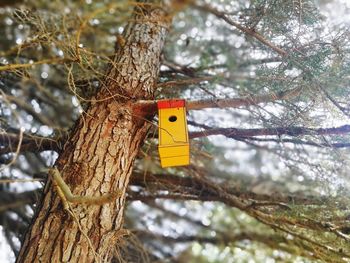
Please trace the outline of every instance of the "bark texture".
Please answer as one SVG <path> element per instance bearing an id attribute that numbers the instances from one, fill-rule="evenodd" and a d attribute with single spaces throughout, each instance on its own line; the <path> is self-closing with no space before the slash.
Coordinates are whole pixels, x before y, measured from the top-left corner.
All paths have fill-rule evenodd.
<path id="1" fill-rule="evenodd" d="M 73 194 L 98 196 L 118 189 L 124 192 L 122 196 L 112 203 L 101 205 L 72 205 L 81 227 L 73 220 L 72 216 L 64 210 L 60 199 L 50 183 L 46 185 L 43 199 L 33 223 L 27 234 L 17 262 L 109 262 L 114 248 L 122 233 L 123 215 L 125 200 L 125 193 L 132 170 L 133 163 L 149 128 L 146 115 L 133 106 L 134 101 L 141 99 L 153 99 L 153 94 L 158 78 L 160 55 L 166 34 L 168 23 L 165 12 L 160 8 L 145 5 L 141 8 L 136 8 L 136 14 L 124 30 L 123 37 L 126 43 L 119 46 L 113 63 L 110 67 L 100 91 L 84 115 L 79 120 L 56 163 L 57 167 L 60 171 L 63 178 L 72 190 Z"/>

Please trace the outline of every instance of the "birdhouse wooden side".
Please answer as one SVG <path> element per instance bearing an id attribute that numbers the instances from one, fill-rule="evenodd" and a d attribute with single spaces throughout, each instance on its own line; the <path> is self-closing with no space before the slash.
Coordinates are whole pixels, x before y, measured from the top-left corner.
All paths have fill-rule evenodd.
<path id="1" fill-rule="evenodd" d="M 185 100 L 163 100 L 157 102 L 159 116 L 159 146 L 158 146 L 161 164 L 162 167 L 180 166 L 189 164 L 189 158 L 190 154 L 189 147 L 189 141 L 187 125 L 185 104 Z"/>

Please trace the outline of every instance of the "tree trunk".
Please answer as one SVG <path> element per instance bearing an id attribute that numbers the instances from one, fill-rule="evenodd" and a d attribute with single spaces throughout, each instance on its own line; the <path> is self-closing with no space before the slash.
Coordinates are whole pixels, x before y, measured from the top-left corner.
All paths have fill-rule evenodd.
<path id="1" fill-rule="evenodd" d="M 33 223 L 27 234 L 17 262 L 87 262 L 110 261 L 116 242 L 122 233 L 123 213 L 125 202 L 125 194 L 134 161 L 149 128 L 148 117 L 133 107 L 135 101 L 141 99 L 152 99 L 158 76 L 161 52 L 169 22 L 163 10 L 150 5 L 145 5 L 141 8 L 136 8 L 136 14 L 126 27 L 123 34 L 124 41 L 120 41 L 113 64 L 109 68 L 105 81 L 95 99 L 91 104 L 86 113 L 82 115 L 72 133 L 56 163 L 63 178 L 74 194 L 79 195 L 99 196 L 120 189 L 123 194 L 114 202 L 102 205 L 86 205 L 80 204 L 72 205 L 81 229 L 71 215 L 64 210 L 60 199 L 50 182 L 46 184 L 43 200 L 39 207 Z"/>

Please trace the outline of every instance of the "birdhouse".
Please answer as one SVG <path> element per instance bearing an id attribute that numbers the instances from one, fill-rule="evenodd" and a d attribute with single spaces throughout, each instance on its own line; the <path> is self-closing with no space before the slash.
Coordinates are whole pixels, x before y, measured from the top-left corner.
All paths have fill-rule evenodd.
<path id="1" fill-rule="evenodd" d="M 161 164 L 162 167 L 180 166 L 185 165 L 189 165 L 189 141 L 186 117 L 185 100 L 162 100 L 157 102 L 159 118 L 159 130 L 158 134 L 159 140 L 159 146 L 158 146 Z"/>

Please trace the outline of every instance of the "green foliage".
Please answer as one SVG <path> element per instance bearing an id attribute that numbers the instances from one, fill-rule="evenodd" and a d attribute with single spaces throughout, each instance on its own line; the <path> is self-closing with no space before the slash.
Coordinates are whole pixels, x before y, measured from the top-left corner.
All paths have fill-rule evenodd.
<path id="1" fill-rule="evenodd" d="M 349 36 L 345 28 L 330 26 L 313 1 L 276 0 L 209 1 L 211 5 L 245 28 L 251 30 L 273 45 L 284 50 L 288 54 L 282 57 L 257 37 L 243 32 L 211 13 L 190 4 L 174 16 L 162 57 L 159 81 L 163 84 L 169 81 L 179 82 L 196 78 L 206 78 L 210 80 L 158 88 L 157 98 L 182 97 L 188 99 L 250 98 L 257 95 L 276 94 L 289 90 L 298 90 L 299 94 L 289 99 L 231 109 L 210 109 L 190 112 L 188 119 L 191 133 L 218 127 L 242 129 L 284 128 L 294 130 L 303 126 L 307 131 L 303 134 L 289 134 L 249 136 L 235 136 L 234 132 L 224 136 L 197 138 L 191 142 L 191 167 L 160 169 L 157 151 L 157 119 L 152 120 L 153 127 L 135 163 L 134 176 L 143 180 L 131 180 L 126 225 L 143 244 L 142 258 L 146 252 L 150 259 L 173 262 L 345 262 L 350 258 L 349 235 L 349 133 L 345 131 L 334 134 L 321 133 L 311 129 L 332 127 L 347 124 L 349 119 L 349 75 L 350 71 Z M 87 106 L 104 81 L 106 67 L 114 55 L 116 37 L 130 20 L 135 3 L 128 1 L 24 1 L 23 5 L 0 7 L 0 130 L 2 138 L 0 149 L 1 179 L 30 179 L 42 176 L 41 170 L 52 164 L 57 155 L 52 148 L 40 148 L 45 139 L 58 140 L 64 136 Z M 24 202 L 10 210 L 0 210 L 0 222 L 7 240 L 16 254 L 18 250 L 18 240 L 29 223 L 33 213 L 33 206 L 23 201 L 18 193 L 30 189 L 42 187 L 38 184 L 12 186 L 1 184 L 1 194 Z M 16 141 L 10 142 L 11 135 L 17 138 L 23 126 L 24 132 L 22 150 L 16 155 Z M 126 251 L 140 250 L 139 243 L 129 241 Z M 27 143 L 34 138 L 40 138 L 32 144 Z M 201 0 L 196 5 L 205 5 Z"/>

